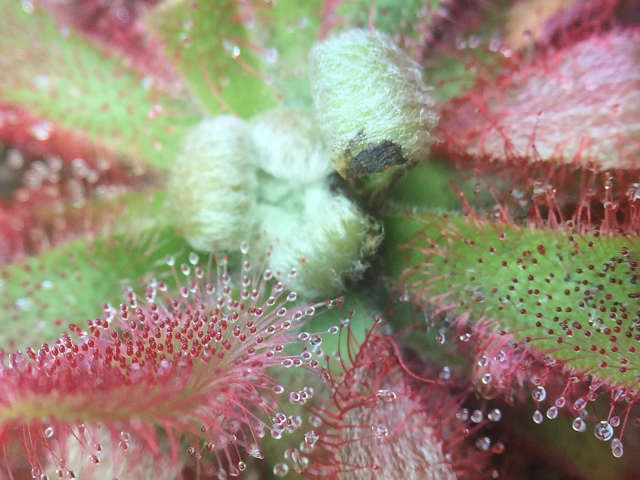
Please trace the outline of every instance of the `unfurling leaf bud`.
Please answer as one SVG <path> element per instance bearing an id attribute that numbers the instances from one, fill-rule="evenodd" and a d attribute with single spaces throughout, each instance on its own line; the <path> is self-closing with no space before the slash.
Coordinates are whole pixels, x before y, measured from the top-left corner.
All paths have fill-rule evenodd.
<path id="1" fill-rule="evenodd" d="M 423 81 L 421 68 L 388 37 L 378 33 L 361 30 L 350 30 L 315 45 L 310 52 L 310 73 L 313 98 L 319 113 L 319 125 L 329 142 L 335 169 L 346 179 L 384 170 L 395 165 L 403 164 L 423 158 L 434 140 L 430 132 L 437 124 L 439 116 L 433 99 Z"/>
<path id="2" fill-rule="evenodd" d="M 276 178 L 293 180 L 298 185 L 322 180 L 330 174 L 333 170 L 332 164 L 315 116 L 309 111 L 301 109 L 287 108 L 278 108 L 261 114 L 251 120 L 253 140 L 255 145 L 258 165 L 262 170 Z"/>
<path id="3" fill-rule="evenodd" d="M 292 282 L 292 286 L 298 294 L 308 297 L 331 294 L 342 289 L 345 281 L 358 279 L 366 268 L 367 257 L 374 253 L 382 238 L 381 226 L 351 201 L 342 195 L 331 192 L 324 185 L 310 186 L 304 193 L 301 211 L 288 211 L 276 208 L 264 209 L 262 213 L 263 226 L 268 238 L 272 241 L 277 237 L 278 241 L 274 242 L 270 260 L 270 267 L 274 270 L 286 274 L 304 262 L 304 268 L 298 272 Z"/>
<path id="4" fill-rule="evenodd" d="M 189 133 L 173 167 L 168 185 L 169 206 L 176 214 L 178 226 L 182 229 L 185 237 L 193 248 L 204 251 L 213 249 L 214 244 L 220 249 L 234 249 L 247 238 L 255 223 L 255 212 L 257 184 L 253 163 L 255 154 L 251 143 L 247 124 L 234 116 L 220 116 L 202 122 Z"/>

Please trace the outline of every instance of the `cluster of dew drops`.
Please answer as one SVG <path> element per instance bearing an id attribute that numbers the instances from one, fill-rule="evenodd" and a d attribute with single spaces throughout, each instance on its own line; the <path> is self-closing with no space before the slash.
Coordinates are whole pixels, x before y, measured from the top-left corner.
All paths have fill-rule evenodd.
<path id="1" fill-rule="evenodd" d="M 89 432 L 84 423 L 79 423 L 75 428 L 73 435 L 87 447 L 92 444 L 92 452 L 88 456 L 88 460 L 94 465 L 98 465 L 102 462 L 98 455 L 103 451 L 103 445 L 98 442 L 90 442 L 91 436 L 87 437 Z M 55 471 L 55 478 L 60 479 L 74 479 L 78 478 L 74 470 L 68 468 L 67 461 L 62 457 L 56 459 L 57 467 Z M 126 431 L 121 431 L 119 435 L 119 440 L 118 447 L 123 451 L 128 451 L 130 444 L 131 434 Z M 31 469 L 31 478 L 39 480 L 50 480 L 52 477 L 43 472 L 40 467 L 34 466 Z M 42 436 L 48 440 L 53 438 L 55 434 L 55 429 L 51 426 L 43 426 L 42 431 Z"/>
<path id="2" fill-rule="evenodd" d="M 600 396 L 593 387 L 589 394 L 577 397 L 572 403 L 568 399 L 572 385 L 586 381 L 575 376 L 569 377 L 563 391 L 552 403 L 543 414 L 540 407 L 544 402 L 549 400 L 547 391 L 540 377 L 534 376 L 531 380 L 533 387 L 531 391 L 531 397 L 537 406 L 532 416 L 534 423 L 541 424 L 545 417 L 550 420 L 558 418 L 560 411 L 566 408 L 576 414 L 572 422 L 572 427 L 574 431 L 581 433 L 587 431 L 587 420 L 590 414 L 587 409 L 588 403 L 596 401 Z M 607 418 L 597 422 L 593 431 L 595 437 L 599 440 L 605 442 L 611 441 L 611 449 L 614 457 L 619 458 L 623 456 L 624 452 L 623 442 L 618 438 L 614 438 L 615 429 L 622 424 L 620 416 L 614 414 L 613 406 Z M 612 406 L 621 402 L 633 403 L 633 396 L 629 395 L 624 389 L 615 389 L 611 392 Z M 505 359 L 505 353 L 501 351 L 494 357 L 497 362 Z M 487 384 L 491 382 L 491 374 L 486 374 L 482 379 L 482 383 Z M 485 356 L 478 360 L 480 366 L 485 366 L 488 360 Z M 548 366 L 553 366 L 554 362 L 551 358 L 544 362 Z"/>
<path id="3" fill-rule="evenodd" d="M 215 258 L 218 271 L 211 271 L 211 265 L 204 269 L 199 265 L 200 258 L 195 252 L 188 255 L 189 264 L 182 264 L 176 269 L 175 257 L 167 256 L 164 261 L 173 271 L 180 300 L 167 293 L 169 289 L 165 282 L 153 280 L 147 286 L 145 297 L 153 312 L 158 312 L 158 306 L 166 302 L 168 308 L 178 311 L 192 304 L 208 304 L 206 297 L 213 300 L 212 305 L 226 311 L 231 329 L 231 336 L 223 335 L 222 342 L 249 343 L 259 346 L 262 342 L 254 342 L 260 332 L 265 335 L 262 346 L 267 346 L 280 354 L 273 357 L 273 361 L 285 368 L 298 367 L 318 368 L 325 355 L 321 348 L 322 338 L 320 334 L 303 331 L 299 333 L 288 333 L 295 324 L 314 316 L 320 308 L 333 308 L 341 299 L 328 301 L 287 309 L 285 305 L 294 303 L 298 296 L 293 292 L 285 293 L 285 285 L 274 278 L 274 274 L 269 269 L 255 269 L 247 259 L 249 248 L 244 242 L 241 246 L 242 260 L 242 272 L 238 284 L 240 301 L 236 300 L 232 290 L 232 280 L 227 271 L 228 258 L 222 255 L 212 255 L 210 261 Z M 126 287 L 125 291 L 126 303 L 121 304 L 119 312 L 108 304 L 104 305 L 106 316 L 99 321 L 89 322 L 93 333 L 100 326 L 105 329 L 117 318 L 121 319 L 121 326 L 125 327 L 125 336 L 129 339 L 135 330 L 145 329 L 148 325 L 139 324 L 127 313 L 129 309 L 140 310 L 140 303 L 132 288 Z M 297 432 L 304 423 L 299 415 L 288 416 L 281 412 L 274 412 L 270 426 L 263 421 L 251 427 L 258 439 L 264 437 L 269 429 L 273 439 L 280 439 L 283 434 Z M 306 432 L 299 449 L 292 448 L 285 451 L 285 458 L 297 473 L 308 469 L 309 459 L 303 455 L 312 450 L 319 437 L 313 429 Z M 270 387 L 274 395 L 287 394 L 289 403 L 302 406 L 314 397 L 314 389 L 306 385 L 299 390 L 286 389 L 276 384 Z M 237 476 L 247 468 L 247 463 L 241 461 L 218 470 L 218 477 Z M 198 447 L 188 446 L 187 453 L 199 462 L 204 452 L 212 452 L 215 448 L 214 442 L 206 442 Z M 303 345 L 299 355 L 286 355 L 281 344 L 291 341 Z M 264 455 L 256 442 L 248 442 L 247 452 L 252 458 L 263 459 Z M 288 463 L 279 463 L 274 468 L 275 476 L 285 476 L 289 471 Z M 128 450 L 130 435 L 123 431 L 118 447 L 124 451 Z M 243 312 L 251 315 L 251 319 L 243 325 L 257 328 L 241 329 L 236 322 L 242 318 Z M 89 459 L 95 464 L 100 463 L 98 452 L 102 449 L 95 447 Z M 39 469 L 33 469 L 34 478 L 45 480 Z M 144 323 L 158 315 L 138 317 Z M 327 331 L 331 334 L 338 334 L 339 328 L 334 326 Z M 311 426 L 320 424 L 318 419 L 312 416 L 310 422 Z M 53 429 L 49 428 L 44 432 L 47 438 L 53 435 Z M 288 276 L 293 277 L 298 273 L 293 268 Z M 180 272 L 186 279 L 186 284 L 178 278 Z M 236 435 L 231 435 L 229 442 L 234 444 Z M 198 356 L 200 352 L 188 350 L 190 354 Z M 65 474 L 70 478 L 74 478 L 69 470 Z M 163 301 L 157 303 L 157 297 L 161 297 Z M 113 330 L 111 337 L 115 339 Z"/>
<path id="4" fill-rule="evenodd" d="M 272 470 L 276 477 L 286 477 L 292 467 L 299 474 L 309 467 L 309 459 L 305 455 L 313 450 L 320 436 L 312 428 L 321 426 L 321 419 L 311 413 L 307 424 L 300 415 L 288 415 L 278 411 L 271 419 L 270 435 L 276 440 L 282 438 L 283 434 L 290 434 L 297 431 L 304 425 L 310 425 L 312 429 L 304 433 L 303 440 L 298 448 L 289 448 L 284 453 L 285 462 L 277 463 Z M 298 323 L 317 314 L 317 307 L 330 308 L 340 303 L 341 299 L 324 301 L 294 310 L 289 319 L 284 303 L 296 302 L 297 298 L 296 292 L 289 292 L 281 306 L 276 304 L 286 288 L 284 283 L 277 281 L 272 288 L 272 295 L 266 299 L 265 306 L 274 308 L 275 317 L 284 319 L 279 325 L 282 330 L 289 330 L 292 326 L 291 320 Z M 302 331 L 294 338 L 304 346 L 298 356 L 284 358 L 279 364 L 285 368 L 307 366 L 314 370 L 321 364 L 318 359 L 324 360 L 325 354 L 321 348 L 322 338 L 320 334 Z M 251 299 L 252 305 L 263 296 L 266 283 L 275 277 L 268 268 L 263 271 L 261 278 L 251 279 L 248 274 L 254 268 L 247 259 L 249 248 L 248 243 L 242 242 L 240 250 L 243 256 L 242 267 L 243 274 L 240 280 L 241 294 L 242 300 Z M 181 264 L 180 271 L 188 280 L 188 286 L 180 286 L 180 295 L 186 299 L 192 294 L 197 294 L 198 282 L 205 274 L 202 268 L 198 266 L 199 258 L 194 252 L 189 255 L 189 265 Z M 298 390 L 289 390 L 280 385 L 275 385 L 270 388 L 275 395 L 288 394 L 288 400 L 291 405 L 303 406 L 314 397 L 314 389 L 307 385 Z M 217 276 L 223 291 L 218 293 L 229 299 L 231 294 L 230 285 L 230 278 L 227 272 L 227 257 L 221 256 L 216 259 L 218 267 L 223 269 Z M 236 465 L 229 465 L 229 471 L 219 470 L 218 477 L 237 476 L 246 470 L 247 464 L 240 460 Z M 248 455 L 256 459 L 264 459 L 264 454 L 254 441 L 247 448 Z M 153 302 L 158 289 L 166 292 L 166 285 L 159 283 L 153 288 L 147 288 L 146 301 Z M 262 439 L 267 433 L 267 425 L 260 422 L 254 429 L 257 437 Z M 198 460 L 202 459 L 202 450 L 191 446 L 186 451 Z M 202 448 L 206 451 L 211 452 L 215 445 L 208 441 Z M 341 329 L 333 325 L 326 332 L 330 334 L 337 334 Z M 164 260 L 171 267 L 175 267 L 175 258 L 168 257 Z M 257 282 L 261 283 L 257 290 L 249 291 L 249 287 Z M 171 300 L 172 309 L 179 308 L 179 302 Z M 297 273 L 295 268 L 289 272 L 289 278 L 294 278 Z M 342 327 L 348 326 L 350 320 L 344 319 L 341 323 Z M 206 294 L 211 294 L 212 285 L 208 282 Z M 234 309 L 243 308 L 232 301 Z M 274 332 L 272 324 L 265 333 Z M 192 269 L 196 279 L 190 277 Z M 221 306 L 219 298 L 217 306 Z"/>
<path id="5" fill-rule="evenodd" d="M 567 399 L 565 395 L 573 384 L 581 381 L 575 376 L 569 378 L 564 393 L 554 400 L 552 405 L 546 410 L 546 416 L 550 421 L 557 418 L 561 409 L 569 406 L 577 415 L 572 422 L 572 429 L 580 433 L 587 431 L 587 419 L 589 415 L 587 408 L 589 402 L 596 400 L 599 396 L 592 387 L 590 394 L 578 397 L 571 405 L 567 403 Z M 593 434 L 599 440 L 605 442 L 611 442 L 612 455 L 618 459 L 624 455 L 624 446 L 621 440 L 622 431 L 618 437 L 614 437 L 615 431 L 622 423 L 619 415 L 613 415 L 613 408 L 606 419 L 599 420 L 594 427 Z M 540 409 L 540 405 L 548 399 L 547 392 L 539 377 L 532 377 L 534 387 L 531 392 L 531 396 L 537 406 L 532 416 L 534 423 L 541 424 L 545 416 Z M 476 424 L 482 421 L 483 415 L 480 410 L 475 410 L 472 415 L 467 409 L 462 409 L 456 415 L 458 419 L 465 421 L 470 420 Z M 633 403 L 634 398 L 622 389 L 614 389 L 611 393 L 612 405 L 622 402 Z M 490 440 L 486 437 L 481 437 L 475 445 L 482 450 L 488 450 L 491 445 Z M 448 325 L 443 325 L 438 331 L 436 338 L 437 343 L 442 344 L 446 342 L 445 333 Z M 501 417 L 499 409 L 494 409 L 486 418 L 491 421 L 499 421 Z M 491 373 L 486 373 L 480 381 L 487 386 L 493 379 Z M 440 375 L 440 379 L 447 379 L 450 375 L 450 368 L 445 366 Z M 506 358 L 506 353 L 500 350 L 493 360 L 500 362 Z M 468 342 L 471 338 L 470 333 L 462 333 L 458 339 L 462 342 Z M 479 366 L 486 366 L 489 360 L 485 356 L 478 360 Z M 406 300 L 406 294 L 400 300 Z M 546 364 L 554 362 L 550 359 Z"/>
<path id="6" fill-rule="evenodd" d="M 614 414 L 613 405 L 626 400 L 633 401 L 623 389 L 615 389 L 611 392 L 612 402 L 612 407 L 607 418 L 597 422 L 593 430 L 595 438 L 604 442 L 611 442 L 612 455 L 618 459 L 624 455 L 624 447 L 620 437 L 614 437 L 615 431 L 622 424 L 620 416 Z M 546 410 L 546 417 L 551 420 L 557 418 L 560 410 L 567 407 L 578 415 L 572 420 L 572 429 L 580 433 L 587 431 L 587 420 L 589 416 L 588 403 L 597 400 L 599 396 L 593 389 L 588 395 L 579 396 L 571 405 L 567 401 L 565 392 L 553 401 L 552 405 Z M 548 399 L 545 387 L 539 384 L 533 387 L 531 395 L 537 407 L 532 417 L 535 424 L 542 424 L 545 415 L 540 411 L 540 404 Z M 571 377 L 565 389 L 566 392 L 570 385 L 578 381 L 576 377 Z M 538 383 L 534 377 L 534 384 Z"/>

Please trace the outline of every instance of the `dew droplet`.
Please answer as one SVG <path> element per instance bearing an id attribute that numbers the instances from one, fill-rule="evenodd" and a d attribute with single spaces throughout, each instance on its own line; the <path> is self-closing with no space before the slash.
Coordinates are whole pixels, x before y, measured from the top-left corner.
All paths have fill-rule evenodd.
<path id="1" fill-rule="evenodd" d="M 574 402 L 573 407 L 576 411 L 580 411 L 585 409 L 587 405 L 587 397 L 584 396 L 579 398 Z"/>
<path id="2" fill-rule="evenodd" d="M 614 416 L 609 419 L 609 421 L 610 425 L 615 428 L 617 428 L 620 424 L 620 417 L 618 416 Z"/>
<path id="3" fill-rule="evenodd" d="M 34 86 L 40 90 L 48 92 L 50 92 L 52 86 L 52 82 L 50 78 L 48 76 L 44 75 L 36 75 L 33 80 L 32 82 Z"/>
<path id="4" fill-rule="evenodd" d="M 536 410 L 533 415 L 532 417 L 534 422 L 537 424 L 541 424 L 542 423 L 544 418 L 542 414 L 539 410 Z"/>
<path id="5" fill-rule="evenodd" d="M 473 423 L 480 423 L 483 419 L 483 414 L 481 410 L 474 410 L 471 415 L 470 418 Z"/>
<path id="6" fill-rule="evenodd" d="M 312 426 L 317 428 L 321 426 L 322 424 L 322 419 L 319 417 L 315 415 L 311 415 L 309 418 L 309 424 Z"/>
<path id="7" fill-rule="evenodd" d="M 35 9 L 33 1 L 29 0 L 22 0 L 21 3 L 24 12 L 29 14 L 33 13 Z"/>
<path id="8" fill-rule="evenodd" d="M 586 429 L 586 424 L 582 418 L 578 417 L 577 416 L 572 423 L 572 427 L 575 431 L 580 432 L 584 432 Z"/>
<path id="9" fill-rule="evenodd" d="M 611 445 L 613 457 L 619 458 L 623 456 L 624 452 L 624 450 L 622 442 L 617 438 L 613 439 Z"/>
<path id="10" fill-rule="evenodd" d="M 456 413 L 456 418 L 457 418 L 463 422 L 468 420 L 469 418 L 469 410 L 465 408 L 463 408 Z"/>
<path id="11" fill-rule="evenodd" d="M 563 408 L 565 405 L 566 401 L 564 397 L 560 397 L 556 399 L 554 403 L 557 408 Z"/>
<path id="12" fill-rule="evenodd" d="M 386 426 L 382 425 L 377 425 L 379 426 L 373 426 L 371 427 L 373 432 L 374 437 L 379 438 L 383 438 L 387 436 L 388 434 L 388 430 Z"/>
<path id="13" fill-rule="evenodd" d="M 304 434 L 304 442 L 310 445 L 314 445 L 318 440 L 319 439 L 319 435 L 313 430 L 312 430 Z"/>
<path id="14" fill-rule="evenodd" d="M 252 443 L 250 448 L 249 453 L 252 457 L 259 459 L 264 459 L 264 455 L 262 451 L 261 451 L 256 443 Z"/>
<path id="15" fill-rule="evenodd" d="M 546 398 L 546 392 L 545 388 L 541 386 L 537 386 L 533 391 L 532 394 L 532 398 L 537 402 L 541 402 L 545 400 Z"/>
<path id="16" fill-rule="evenodd" d="M 31 126 L 30 131 L 31 135 L 37 140 L 42 141 L 48 140 L 53 130 L 53 123 L 46 121 L 39 121 Z"/>
<path id="17" fill-rule="evenodd" d="M 22 298 L 15 301 L 15 306 L 21 310 L 25 311 L 29 310 L 32 306 L 33 301 L 29 298 Z"/>
<path id="18" fill-rule="evenodd" d="M 376 393 L 376 397 L 386 403 L 388 403 L 396 399 L 397 395 L 393 392 L 385 389 L 381 389 Z"/>
<path id="19" fill-rule="evenodd" d="M 311 445 L 303 441 L 302 443 L 301 441 L 299 448 L 300 452 L 305 453 L 303 454 L 308 454 L 312 453 L 314 449 L 314 445 Z"/>
<path id="20" fill-rule="evenodd" d="M 153 76 L 149 75 L 147 75 L 141 79 L 141 84 L 144 89 L 150 91 L 153 87 L 155 83 Z"/>
<path id="21" fill-rule="evenodd" d="M 273 471 L 274 475 L 277 477 L 284 477 L 288 474 L 289 470 L 288 464 L 284 463 L 279 463 L 274 466 Z"/>
<path id="22" fill-rule="evenodd" d="M 23 154 L 19 151 L 14 149 L 10 149 L 5 155 L 5 161 L 8 166 L 12 169 L 16 170 L 21 168 L 24 164 L 24 158 Z"/>
<path id="23" fill-rule="evenodd" d="M 278 60 L 279 54 L 277 49 L 273 48 L 265 50 L 265 51 L 263 55 L 263 61 L 268 64 L 275 64 Z"/>
<path id="24" fill-rule="evenodd" d="M 491 446 L 491 442 L 489 438 L 485 436 L 486 437 L 481 437 L 476 440 L 475 444 L 478 449 L 482 451 L 487 451 L 489 450 Z"/>
<path id="25" fill-rule="evenodd" d="M 241 51 L 239 46 L 234 44 L 228 40 L 224 39 L 226 40 L 223 40 L 223 47 L 226 52 L 234 59 L 236 59 L 240 57 Z"/>
<path id="26" fill-rule="evenodd" d="M 613 437 L 614 429 L 608 421 L 604 420 L 597 423 L 594 429 L 594 434 L 597 439 L 601 441 L 609 441 Z"/>
<path id="27" fill-rule="evenodd" d="M 494 422 L 497 422 L 501 420 L 501 411 L 497 408 L 495 408 L 488 413 L 487 417 L 490 421 Z"/>
<path id="28" fill-rule="evenodd" d="M 553 419 L 557 418 L 558 414 L 558 408 L 555 406 L 553 406 L 549 408 L 546 413 L 547 418 L 552 419 Z"/>
<path id="29" fill-rule="evenodd" d="M 45 438 L 51 438 L 54 434 L 54 430 L 52 427 L 48 427 L 44 429 L 43 433 Z"/>
<path id="30" fill-rule="evenodd" d="M 148 118 L 152 120 L 153 120 L 157 119 L 160 114 L 162 113 L 163 109 L 162 105 L 156 104 L 155 103 L 150 109 L 147 114 Z"/>

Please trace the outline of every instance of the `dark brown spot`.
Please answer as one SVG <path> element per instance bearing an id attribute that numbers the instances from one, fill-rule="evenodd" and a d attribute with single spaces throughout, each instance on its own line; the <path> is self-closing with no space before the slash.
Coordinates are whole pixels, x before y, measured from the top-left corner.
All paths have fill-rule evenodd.
<path id="1" fill-rule="evenodd" d="M 376 172 L 381 172 L 393 166 L 406 164 L 409 160 L 402 154 L 402 148 L 394 142 L 388 140 L 384 140 L 376 145 L 368 145 L 354 155 L 350 146 L 345 149 L 344 154 L 346 162 L 344 170 L 344 177 L 348 179 L 365 175 Z"/>

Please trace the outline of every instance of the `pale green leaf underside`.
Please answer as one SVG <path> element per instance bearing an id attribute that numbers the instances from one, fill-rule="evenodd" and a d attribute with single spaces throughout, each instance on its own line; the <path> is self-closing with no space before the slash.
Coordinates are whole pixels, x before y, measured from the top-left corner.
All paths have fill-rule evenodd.
<path id="1" fill-rule="evenodd" d="M 167 54 L 190 88 L 211 114 L 235 113 L 243 117 L 249 117 L 277 104 L 277 91 L 267 84 L 259 47 L 251 42 L 244 23 L 252 13 L 250 9 L 233 0 L 206 1 L 178 0 L 163 3 L 147 17 L 147 23 L 165 43 Z"/>
<path id="2" fill-rule="evenodd" d="M 257 21 L 248 24 L 248 30 L 254 43 L 260 45 L 265 70 L 270 82 L 279 90 L 284 103 L 290 106 L 305 107 L 312 105 L 308 76 L 308 53 L 322 27 L 322 20 L 326 21 L 323 5 L 327 3 L 320 0 L 279 0 L 268 7 L 264 7 L 265 1 L 254 0 Z"/>
<path id="3" fill-rule="evenodd" d="M 0 46 L 0 99 L 28 111 L 50 123 L 50 127 L 65 130 L 87 139 L 103 150 L 141 160 L 158 168 L 166 168 L 171 164 L 185 129 L 197 122 L 201 115 L 189 101 L 148 85 L 147 80 L 139 73 L 126 66 L 123 62 L 89 43 L 79 35 L 57 27 L 47 13 L 37 9 L 31 13 L 24 12 L 19 1 L 1 0 L 0 5 L 0 31 L 4 32 Z M 46 134 L 46 129 L 40 125 L 40 134 Z"/>
<path id="4" fill-rule="evenodd" d="M 374 29 L 394 37 L 402 43 L 406 40 L 407 46 L 416 45 L 424 34 L 420 30 L 420 24 L 427 21 L 423 17 L 423 8 L 424 0 L 379 0 L 374 3 L 367 0 L 359 0 L 355 1 L 342 1 L 336 9 L 336 14 L 340 17 L 342 26 L 351 27 L 368 28 L 370 20 Z M 438 3 L 432 1 L 426 3 Z"/>

